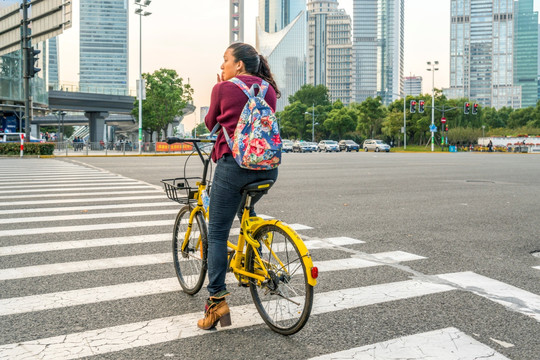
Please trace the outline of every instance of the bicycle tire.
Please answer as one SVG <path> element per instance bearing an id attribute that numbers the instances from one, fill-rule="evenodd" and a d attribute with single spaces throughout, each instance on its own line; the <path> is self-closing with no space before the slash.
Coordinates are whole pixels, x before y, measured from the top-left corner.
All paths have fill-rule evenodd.
<path id="1" fill-rule="evenodd" d="M 200 291 L 204 282 L 207 270 L 207 226 L 201 211 L 195 215 L 189 240 L 187 247 L 187 251 L 182 252 L 181 246 L 184 240 L 184 235 L 188 228 L 189 219 L 192 209 L 190 205 L 186 205 L 178 212 L 174 226 L 172 243 L 173 253 L 173 260 L 176 274 L 183 291 L 188 294 L 193 295 Z"/>
<path id="2" fill-rule="evenodd" d="M 251 279 L 249 287 L 255 305 L 264 322 L 275 332 L 285 335 L 291 335 L 301 330 L 306 323 L 310 315 L 313 301 L 313 287 L 309 284 L 305 266 L 301 258 L 300 252 L 292 238 L 282 229 L 278 225 L 271 224 L 263 226 L 256 231 L 253 236 L 261 245 L 259 249 L 248 246 L 246 257 L 247 261 L 247 270 L 253 272 L 261 265 L 253 252 L 258 250 L 267 270 L 272 273 L 273 277 L 260 284 L 255 279 Z M 275 256 L 270 252 L 269 247 L 280 258 L 284 266 L 280 266 Z M 267 248 L 264 242 L 270 233 L 271 239 Z"/>

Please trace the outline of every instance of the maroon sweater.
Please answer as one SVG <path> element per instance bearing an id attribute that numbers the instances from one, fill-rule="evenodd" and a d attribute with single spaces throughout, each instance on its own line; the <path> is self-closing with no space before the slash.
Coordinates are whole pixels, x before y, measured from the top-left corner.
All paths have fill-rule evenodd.
<path id="1" fill-rule="evenodd" d="M 217 123 L 221 124 L 222 128 L 227 130 L 231 139 L 232 137 L 242 111 L 248 99 L 241 89 L 235 84 L 229 81 L 224 81 L 215 85 L 212 91 L 209 111 L 205 118 L 206 127 L 211 131 Z M 232 153 L 222 132 L 220 132 L 217 138 L 212 155 L 214 163 L 226 153 Z M 277 98 L 274 88 L 270 85 L 266 93 L 265 98 L 270 107 L 275 111 Z M 255 83 L 260 85 L 262 81 L 259 77 L 248 75 L 239 75 L 238 78 L 242 81 L 250 88 Z"/>

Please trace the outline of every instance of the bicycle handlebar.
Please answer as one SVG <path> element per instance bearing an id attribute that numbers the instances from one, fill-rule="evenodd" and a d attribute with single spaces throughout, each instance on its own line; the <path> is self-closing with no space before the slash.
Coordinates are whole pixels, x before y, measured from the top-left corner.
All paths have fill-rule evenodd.
<path id="1" fill-rule="evenodd" d="M 184 138 L 172 137 L 168 137 L 166 141 L 170 146 L 170 144 L 187 142 L 196 143 L 215 143 L 217 139 L 212 139 L 192 138 Z"/>

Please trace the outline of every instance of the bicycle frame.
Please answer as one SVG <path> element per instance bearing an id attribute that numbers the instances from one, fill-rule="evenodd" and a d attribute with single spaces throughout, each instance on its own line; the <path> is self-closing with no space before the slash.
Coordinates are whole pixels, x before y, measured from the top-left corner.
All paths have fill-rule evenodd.
<path id="1" fill-rule="evenodd" d="M 307 271 L 308 283 L 312 286 L 316 285 L 316 280 L 312 275 L 310 270 L 314 267 L 311 257 L 307 248 L 296 232 L 288 226 L 284 224 L 279 220 L 265 220 L 259 217 L 250 217 L 250 206 L 251 198 L 248 194 L 242 215 L 240 232 L 237 244 L 227 242 L 228 247 L 234 251 L 234 256 L 230 261 L 230 267 L 239 281 L 248 284 L 249 278 L 254 279 L 261 283 L 269 278 L 269 274 L 265 266 L 262 266 L 253 273 L 246 270 L 247 264 L 245 260 L 246 255 L 245 251 L 247 243 L 256 249 L 263 245 L 254 239 L 252 235 L 261 227 L 270 224 L 277 226 L 288 234 L 297 246 L 300 252 L 301 259 Z M 282 269 L 286 271 L 284 265 L 276 253 L 272 250 L 267 242 L 263 242 L 272 255 L 272 257 L 278 261 Z M 258 250 L 253 252 L 260 265 L 264 262 L 260 256 Z"/>

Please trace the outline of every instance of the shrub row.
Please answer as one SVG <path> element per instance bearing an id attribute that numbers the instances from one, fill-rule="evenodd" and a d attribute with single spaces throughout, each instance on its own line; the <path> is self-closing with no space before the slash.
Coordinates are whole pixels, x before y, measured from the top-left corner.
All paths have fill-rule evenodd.
<path id="1" fill-rule="evenodd" d="M 24 155 L 52 155 L 54 150 L 55 144 L 51 143 L 24 143 Z M 20 155 L 20 143 L 0 143 L 0 155 Z"/>

